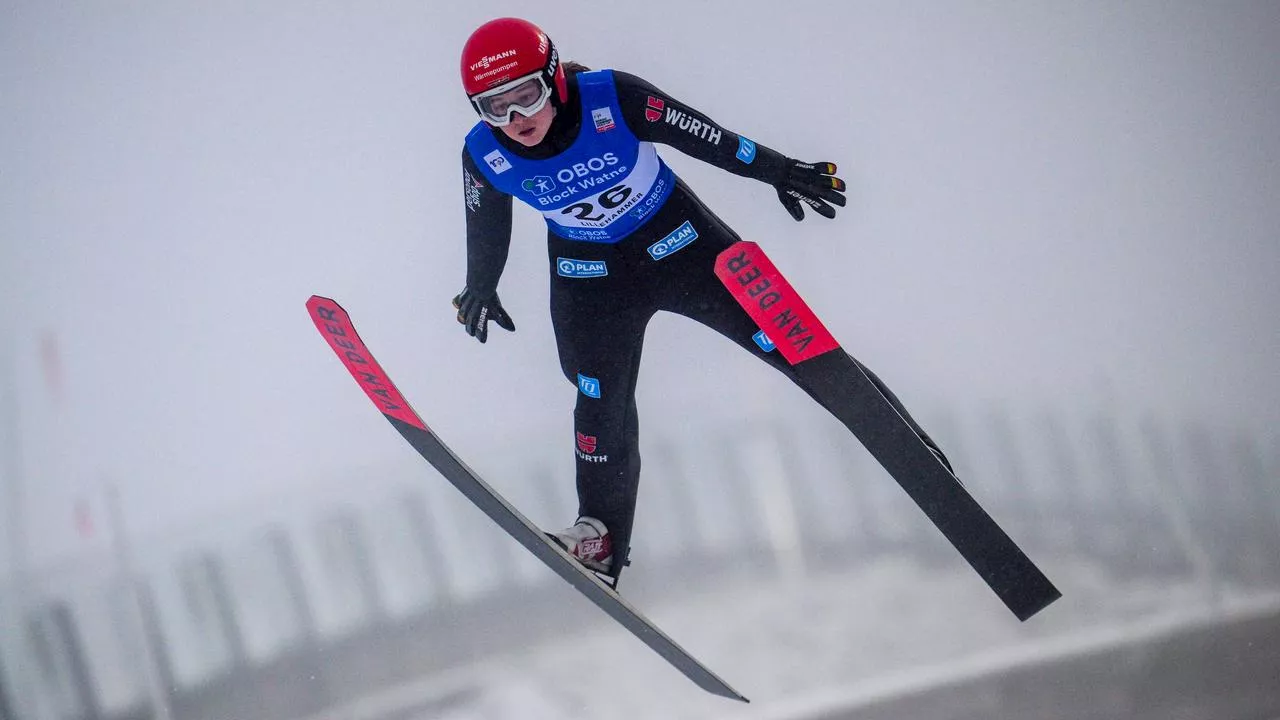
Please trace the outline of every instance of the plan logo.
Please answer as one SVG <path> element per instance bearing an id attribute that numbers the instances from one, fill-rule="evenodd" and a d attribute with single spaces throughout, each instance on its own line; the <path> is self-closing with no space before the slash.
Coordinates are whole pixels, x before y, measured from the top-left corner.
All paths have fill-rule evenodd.
<path id="1" fill-rule="evenodd" d="M 698 234 L 689 221 L 685 222 L 661 240 L 648 247 L 648 251 L 654 260 L 659 260 L 683 248 L 698 238 Z"/>
<path id="2" fill-rule="evenodd" d="M 500 174 L 508 170 L 512 167 L 507 159 L 503 155 L 500 150 L 496 149 L 483 157 L 486 164 L 493 170 L 495 174 Z"/>
<path id="3" fill-rule="evenodd" d="M 558 276 L 572 278 L 590 278 L 608 276 L 607 263 L 602 260 L 583 260 L 560 257 L 556 260 Z"/>
<path id="4" fill-rule="evenodd" d="M 739 144 L 736 156 L 739 160 L 745 164 L 751 164 L 756 156 L 757 148 L 754 142 L 742 136 L 739 136 Z"/>
<path id="5" fill-rule="evenodd" d="M 597 133 L 601 133 L 615 128 L 615 124 L 610 107 L 597 108 L 592 110 L 592 116 L 595 127 Z"/>
<path id="6" fill-rule="evenodd" d="M 579 390 L 586 396 L 597 399 L 601 398 L 601 388 L 598 379 L 592 378 L 579 373 L 577 377 Z"/>
<path id="7" fill-rule="evenodd" d="M 524 180 L 521 185 L 524 190 L 538 196 L 543 195 L 556 189 L 556 184 L 554 179 L 548 176 L 543 175 L 539 175 Z"/>

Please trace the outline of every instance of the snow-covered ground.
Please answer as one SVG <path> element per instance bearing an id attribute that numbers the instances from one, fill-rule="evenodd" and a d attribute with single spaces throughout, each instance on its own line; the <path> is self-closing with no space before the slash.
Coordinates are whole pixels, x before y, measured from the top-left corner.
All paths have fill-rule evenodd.
<path id="1" fill-rule="evenodd" d="M 910 562 L 888 560 L 798 583 L 744 576 L 713 591 L 646 603 L 637 601 L 662 628 L 754 703 L 747 707 L 703 693 L 632 636 L 606 622 L 590 624 L 579 636 L 558 638 L 324 714 L 331 720 L 372 720 L 376 718 L 441 718 L 445 720 L 587 718 L 598 720 L 649 718 L 781 718 L 789 707 L 803 707 L 810 698 L 872 696 L 878 689 L 900 689 L 975 664 L 990 666 L 1042 651 L 1081 646 L 1185 621 L 1188 617 L 1224 612 L 1243 597 L 1228 591 L 1215 594 L 1188 581 L 1124 582 L 1088 565 L 1064 561 L 1044 563 L 1065 597 L 1024 625 L 1012 617 L 967 567 L 925 568 Z"/>

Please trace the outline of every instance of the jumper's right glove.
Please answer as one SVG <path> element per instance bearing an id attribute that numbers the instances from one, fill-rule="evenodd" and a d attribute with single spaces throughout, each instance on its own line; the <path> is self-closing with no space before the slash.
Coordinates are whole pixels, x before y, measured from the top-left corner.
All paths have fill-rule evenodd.
<path id="1" fill-rule="evenodd" d="M 478 339 L 482 344 L 487 341 L 487 324 L 490 319 L 499 326 L 509 331 L 515 332 L 514 323 L 501 304 L 496 292 L 486 297 L 481 297 L 465 287 L 462 292 L 453 298 L 452 303 L 457 311 L 457 321 L 464 325 L 468 334 Z"/>
<path id="2" fill-rule="evenodd" d="M 835 164 L 830 162 L 806 163 L 788 159 L 781 178 L 774 183 L 780 201 L 796 221 L 804 220 L 804 213 L 801 203 L 807 204 L 812 210 L 825 217 L 831 219 L 835 217 L 835 210 L 829 203 L 842 207 L 847 203 L 843 192 L 846 188 L 844 181 L 834 175 L 837 169 Z"/>

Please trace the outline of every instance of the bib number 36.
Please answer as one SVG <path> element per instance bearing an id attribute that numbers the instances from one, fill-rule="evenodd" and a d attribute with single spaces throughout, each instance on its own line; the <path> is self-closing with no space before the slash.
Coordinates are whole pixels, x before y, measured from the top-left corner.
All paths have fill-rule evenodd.
<path id="1" fill-rule="evenodd" d="M 561 214 L 572 214 L 574 218 L 580 221 L 597 222 L 604 220 L 606 216 L 604 212 L 597 213 L 597 205 L 605 210 L 611 210 L 625 203 L 632 193 L 632 189 L 625 185 L 618 185 L 604 191 L 594 198 L 594 202 L 581 202 L 570 205 L 561 210 Z"/>

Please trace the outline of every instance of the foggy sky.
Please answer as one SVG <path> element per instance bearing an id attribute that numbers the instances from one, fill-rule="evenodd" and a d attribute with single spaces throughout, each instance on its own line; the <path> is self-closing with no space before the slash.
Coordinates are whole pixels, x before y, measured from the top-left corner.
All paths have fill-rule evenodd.
<path id="1" fill-rule="evenodd" d="M 459 161 L 462 138 L 475 119 L 458 84 L 458 52 L 470 29 L 493 16 L 528 13 L 530 3 L 68 2 L 0 2 L 0 260 L 6 353 L 15 365 L 25 465 L 25 512 L 36 560 L 80 550 L 71 519 L 77 500 L 99 515 L 104 483 L 119 484 L 131 528 L 158 530 L 323 482 L 357 493 L 407 450 L 368 405 L 310 325 L 303 304 L 312 292 L 337 298 L 425 421 L 479 468 L 531 437 L 564 444 L 564 481 L 571 484 L 570 417 L 575 391 L 560 375 L 549 324 L 543 221 L 529 208 L 517 208 L 511 258 L 499 290 L 519 329 L 476 344 L 455 323 L 448 299 L 463 285 L 465 256 Z M 659 148 L 664 157 L 742 236 L 758 241 L 849 350 L 877 371 L 912 408 L 1026 402 L 1205 418 L 1277 437 L 1280 277 L 1280 7 L 1273 3 L 935 3 L 773 3 L 543 3 L 536 18 L 569 59 L 635 72 L 732 129 L 798 159 L 836 161 L 849 185 L 849 206 L 834 220 L 791 221 L 768 188 Z M 711 332 L 671 315 L 650 325 L 640 387 L 643 432 L 801 403 L 772 373 Z M 63 392 L 56 398 L 40 366 L 40 337 L 56 336 Z"/>

